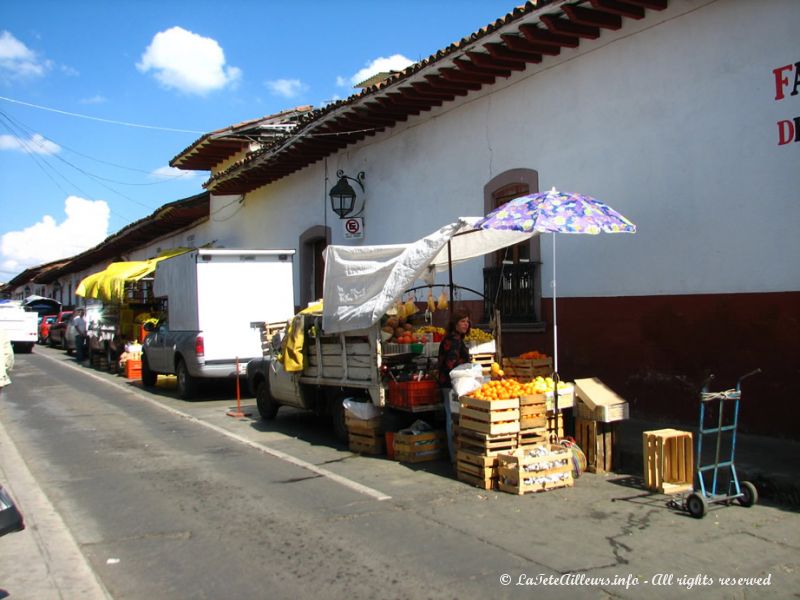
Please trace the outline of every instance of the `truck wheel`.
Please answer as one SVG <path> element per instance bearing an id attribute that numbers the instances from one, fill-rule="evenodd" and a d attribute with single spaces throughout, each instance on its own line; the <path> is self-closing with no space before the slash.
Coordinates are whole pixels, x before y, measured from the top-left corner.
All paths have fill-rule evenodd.
<path id="1" fill-rule="evenodd" d="M 144 387 L 149 388 L 155 387 L 157 382 L 157 373 L 156 373 L 150 369 L 148 360 L 144 353 L 142 356 L 142 366 L 141 371 L 142 383 Z"/>
<path id="2" fill-rule="evenodd" d="M 348 443 L 348 431 L 345 419 L 345 410 L 343 404 L 344 396 L 334 396 L 331 401 L 330 412 L 331 414 L 333 430 L 337 440 L 343 443 Z"/>
<path id="3" fill-rule="evenodd" d="M 176 369 L 178 396 L 182 399 L 187 400 L 191 399 L 196 395 L 197 387 L 196 379 L 190 375 L 183 359 L 179 359 Z"/>
<path id="4" fill-rule="evenodd" d="M 271 395 L 269 388 L 269 384 L 265 381 L 260 381 L 257 386 L 256 391 L 256 401 L 258 412 L 263 420 L 271 420 L 275 418 L 280 406 Z"/>

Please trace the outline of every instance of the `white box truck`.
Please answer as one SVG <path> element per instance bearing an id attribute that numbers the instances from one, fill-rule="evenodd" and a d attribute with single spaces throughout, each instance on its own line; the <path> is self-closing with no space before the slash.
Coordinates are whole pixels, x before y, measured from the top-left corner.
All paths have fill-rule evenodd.
<path id="1" fill-rule="evenodd" d="M 158 374 L 175 374 L 177 378 L 179 397 L 187 399 L 193 397 L 202 378 L 244 377 L 248 360 L 262 356 L 261 332 L 250 325 L 254 322 L 289 320 L 294 313 L 293 276 L 292 265 L 294 250 L 198 249 L 158 262 L 153 285 L 154 296 L 166 299 L 166 318 L 151 327 L 143 345 L 142 378 L 145 387 L 154 387 Z"/>
<path id="2" fill-rule="evenodd" d="M 0 306 L 0 328 L 5 329 L 16 352 L 31 353 L 38 338 L 38 312 L 26 309 L 21 301 L 1 301 Z"/>

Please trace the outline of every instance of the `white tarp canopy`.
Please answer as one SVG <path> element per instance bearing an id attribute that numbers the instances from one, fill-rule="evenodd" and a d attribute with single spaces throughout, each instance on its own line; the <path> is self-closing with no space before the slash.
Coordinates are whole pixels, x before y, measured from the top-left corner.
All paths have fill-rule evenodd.
<path id="1" fill-rule="evenodd" d="M 434 282 L 434 270 L 445 270 L 452 264 L 483 255 L 529 239 L 534 234 L 510 231 L 474 229 L 473 225 L 482 217 L 463 217 L 410 244 L 363 246 L 328 246 L 325 251 L 323 326 L 324 332 L 333 333 L 366 328 L 377 322 L 398 299 L 421 278 L 430 285 Z"/>

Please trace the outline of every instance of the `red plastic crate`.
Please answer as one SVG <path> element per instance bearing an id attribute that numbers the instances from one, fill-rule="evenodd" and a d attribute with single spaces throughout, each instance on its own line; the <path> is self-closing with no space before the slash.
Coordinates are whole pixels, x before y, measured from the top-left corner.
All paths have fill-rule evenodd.
<path id="1" fill-rule="evenodd" d="M 131 379 L 141 379 L 141 360 L 127 360 L 125 364 L 125 374 L 126 378 Z"/>
<path id="2" fill-rule="evenodd" d="M 390 381 L 389 386 L 388 405 L 401 408 L 411 408 L 421 406 L 438 404 L 441 400 L 441 394 L 435 380 L 424 380 L 422 381 L 416 381 L 400 382 Z"/>

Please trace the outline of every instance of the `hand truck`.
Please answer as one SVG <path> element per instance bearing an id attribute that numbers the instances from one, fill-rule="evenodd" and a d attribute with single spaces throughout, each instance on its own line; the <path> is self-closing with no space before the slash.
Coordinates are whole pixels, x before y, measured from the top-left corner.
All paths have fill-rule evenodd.
<path id="1" fill-rule="evenodd" d="M 744 507 L 750 507 L 757 503 L 758 494 L 754 485 L 747 481 L 739 481 L 734 463 L 739 407 L 742 380 L 762 372 L 760 368 L 741 376 L 736 384 L 736 388 L 720 392 L 709 392 L 708 388 L 713 375 L 707 379 L 702 389 L 701 395 L 699 425 L 697 435 L 696 473 L 697 485 L 692 493 L 687 496 L 682 508 L 689 512 L 692 517 L 703 518 L 707 512 L 709 504 L 729 504 L 735 500 Z M 713 462 L 704 463 L 702 454 L 704 437 L 716 435 Z M 722 457 L 722 436 L 730 431 L 730 457 Z M 706 426 L 707 413 L 713 418 L 714 403 L 717 404 L 716 426 Z M 725 484 L 721 481 L 726 470 L 729 475 L 727 482 L 727 490 L 723 492 Z M 727 405 L 730 415 L 725 425 L 723 416 Z"/>

